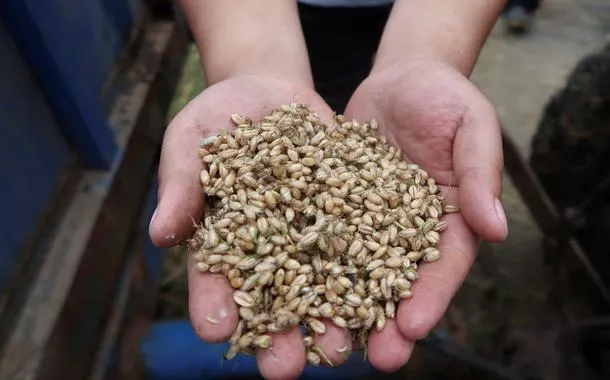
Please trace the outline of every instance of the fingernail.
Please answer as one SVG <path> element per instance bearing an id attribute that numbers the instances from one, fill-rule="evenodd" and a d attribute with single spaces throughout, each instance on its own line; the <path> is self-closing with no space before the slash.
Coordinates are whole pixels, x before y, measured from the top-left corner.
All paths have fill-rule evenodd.
<path id="1" fill-rule="evenodd" d="M 151 228 L 153 224 L 157 214 L 158 208 L 159 207 L 157 207 L 154 212 L 150 220 L 149 227 L 149 233 L 150 235 Z"/>
<path id="2" fill-rule="evenodd" d="M 497 215 L 498 218 L 504 229 L 504 235 L 506 236 L 508 232 L 507 219 L 501 202 L 498 198 L 495 201 L 495 207 Z"/>

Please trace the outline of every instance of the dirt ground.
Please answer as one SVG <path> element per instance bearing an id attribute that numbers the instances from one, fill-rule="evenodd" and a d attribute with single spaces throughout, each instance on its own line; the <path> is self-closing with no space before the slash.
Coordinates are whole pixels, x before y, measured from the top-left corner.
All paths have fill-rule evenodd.
<path id="1" fill-rule="evenodd" d="M 484 357 L 539 379 L 558 379 L 560 361 L 557 354 L 555 329 L 562 323 L 558 311 L 549 300 L 551 278 L 543 262 L 540 232 L 509 178 L 506 174 L 502 199 L 507 211 L 510 235 L 505 243 L 495 245 L 483 244 L 477 262 L 438 330 L 456 343 Z M 472 79 L 495 105 L 500 119 L 508 132 L 515 139 L 525 157 L 529 154 L 529 144 L 545 104 L 551 95 L 563 85 L 565 78 L 579 59 L 601 46 L 610 37 L 610 3 L 606 0 L 546 0 L 537 14 L 532 30 L 528 35 L 514 36 L 507 34 L 501 19 L 493 31 L 482 52 Z M 183 317 L 186 310 L 184 273 L 179 253 L 167 255 L 168 278 L 160 296 L 160 318 Z M 203 81 L 194 49 L 186 64 L 182 82 L 178 89 L 171 114 L 178 111 L 186 102 L 203 89 Z M 407 373 L 425 378 L 430 366 L 422 365 L 430 358 L 419 350 Z"/>

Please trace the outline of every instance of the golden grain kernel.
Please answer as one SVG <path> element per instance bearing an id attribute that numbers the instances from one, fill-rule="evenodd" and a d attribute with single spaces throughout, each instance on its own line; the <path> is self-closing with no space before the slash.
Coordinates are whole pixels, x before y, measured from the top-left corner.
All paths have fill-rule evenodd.
<path id="1" fill-rule="evenodd" d="M 347 305 L 353 307 L 357 307 L 361 305 L 362 304 L 362 300 L 360 296 L 355 293 L 351 293 L 344 296 L 345 301 Z"/>
<path id="2" fill-rule="evenodd" d="M 375 260 L 370 262 L 366 267 L 365 269 L 368 271 L 372 271 L 377 269 L 383 266 L 385 262 L 383 261 L 385 260 L 378 259 L 380 260 Z"/>
<path id="3" fill-rule="evenodd" d="M 210 265 L 204 262 L 198 262 L 196 265 L 197 270 L 201 272 L 206 272 L 210 270 Z"/>
<path id="4" fill-rule="evenodd" d="M 253 354 L 256 348 L 268 348 L 272 344 L 267 334 L 284 332 L 311 318 L 332 318 L 334 323 L 353 331 L 362 342 L 371 327 L 384 328 L 386 319 L 395 317 L 396 301 L 411 297 L 411 282 L 417 279 L 417 262 L 433 262 L 440 257 L 436 245 L 448 222 L 439 220 L 443 213 L 459 210 L 446 204 L 434 180 L 418 166 L 404 162 L 400 149 L 390 146 L 384 136 L 376 135 L 377 122 L 361 123 L 336 116 L 339 125 L 325 124 L 306 106 L 295 103 L 279 107 L 258 122 L 236 114 L 232 119 L 238 130 L 211 137 L 197 153 L 208 168 L 199 178 L 208 201 L 205 218 L 189 245 L 200 271 L 224 274 L 236 291 L 241 318 L 226 356 L 231 359 L 239 352 Z M 312 336 L 304 337 L 308 350 L 308 360 L 318 364 L 322 361 L 332 364 L 320 349 L 314 346 Z"/>
<path id="5" fill-rule="evenodd" d="M 433 248 L 433 249 L 428 250 L 428 249 L 424 251 L 424 253 L 423 260 L 426 262 L 432 262 L 437 261 L 440 257 L 440 252 L 436 249 Z"/>
<path id="6" fill-rule="evenodd" d="M 253 306 L 254 304 L 254 300 L 252 296 L 246 292 L 241 290 L 238 290 L 234 292 L 233 297 L 234 301 L 240 306 L 248 308 Z"/>
<path id="7" fill-rule="evenodd" d="M 319 237 L 319 233 L 315 231 L 312 231 L 307 234 L 301 238 L 302 239 L 298 242 L 298 246 L 299 250 L 304 250 L 312 246 L 317 241 Z"/>
<path id="8" fill-rule="evenodd" d="M 375 322 L 376 328 L 378 331 L 382 331 L 385 326 L 386 322 L 386 318 L 385 314 L 383 310 L 379 308 L 377 313 Z"/>
<path id="9" fill-rule="evenodd" d="M 447 204 L 443 206 L 443 213 L 447 213 L 447 214 L 451 213 L 455 213 L 459 211 L 460 211 L 459 206 Z"/>
<path id="10" fill-rule="evenodd" d="M 311 351 L 308 351 L 307 354 L 307 362 L 312 365 L 315 366 L 319 366 L 321 361 L 320 356 L 315 353 Z"/>
<path id="11" fill-rule="evenodd" d="M 414 270 L 410 270 L 405 273 L 405 277 L 410 281 L 414 281 L 418 279 L 418 274 Z"/>
<path id="12" fill-rule="evenodd" d="M 361 251 L 363 247 L 363 243 L 362 240 L 358 239 L 355 239 L 351 244 L 348 250 L 348 255 L 350 256 L 354 256 Z"/>
<path id="13" fill-rule="evenodd" d="M 403 262 L 402 258 L 400 257 L 391 257 L 385 260 L 385 264 L 387 267 L 394 268 L 398 268 L 402 266 Z"/>
<path id="14" fill-rule="evenodd" d="M 309 327 L 310 328 L 317 334 L 324 334 L 326 331 L 326 327 L 324 323 L 317 319 L 312 317 L 307 319 L 307 323 Z"/>
<path id="15" fill-rule="evenodd" d="M 253 345 L 258 348 L 262 348 L 265 349 L 271 347 L 272 341 L 272 340 L 271 336 L 267 335 L 262 335 L 256 337 L 253 342 Z"/>
<path id="16" fill-rule="evenodd" d="M 376 269 L 369 273 L 369 277 L 372 279 L 379 279 L 386 275 L 387 273 L 387 269 L 383 267 L 380 267 Z"/>
<path id="17" fill-rule="evenodd" d="M 339 316 L 336 315 L 332 317 L 331 320 L 337 327 L 341 328 L 345 328 L 347 325 L 347 323 L 345 319 Z"/>
<path id="18" fill-rule="evenodd" d="M 316 165 L 316 159 L 312 157 L 304 157 L 301 161 L 302 164 L 307 167 L 312 167 Z"/>
<path id="19" fill-rule="evenodd" d="M 241 277 L 236 277 L 238 278 L 234 278 L 230 279 L 230 283 L 233 288 L 235 289 L 239 289 L 243 287 L 244 283 L 244 279 Z"/>

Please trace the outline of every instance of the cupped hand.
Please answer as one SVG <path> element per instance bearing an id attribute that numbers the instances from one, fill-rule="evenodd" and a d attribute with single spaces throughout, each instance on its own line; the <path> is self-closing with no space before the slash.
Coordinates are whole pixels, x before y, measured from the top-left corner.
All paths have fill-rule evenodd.
<path id="1" fill-rule="evenodd" d="M 205 137 L 219 134 L 223 128 L 231 127 L 230 115 L 237 114 L 248 116 L 254 119 L 263 117 L 282 104 L 294 102 L 307 104 L 324 119 L 331 120 L 332 112 L 321 98 L 308 86 L 265 76 L 250 75 L 231 78 L 213 85 L 191 101 L 171 122 L 164 137 L 159 171 L 159 196 L 157 209 L 150 223 L 150 236 L 156 245 L 162 247 L 172 246 L 191 237 L 194 230 L 194 221 L 201 220 L 204 199 L 199 174 L 203 168 L 198 152 L 200 141 Z M 198 273 L 191 257 L 188 264 L 190 317 L 196 333 L 208 342 L 219 342 L 227 340 L 236 328 L 238 320 L 238 312 L 232 297 L 233 290 L 228 281 L 220 274 Z M 288 334 L 273 337 L 273 348 L 257 352 L 257 360 L 260 372 L 266 378 L 288 379 L 297 377 L 303 370 L 305 363 L 305 349 L 301 333 L 296 329 Z M 327 333 L 320 337 L 316 343 L 335 364 L 339 364 L 346 358 L 335 350 L 339 347 L 351 346 L 347 332 L 327 324 Z M 216 319 L 218 324 L 209 323 L 207 317 Z"/>
<path id="2" fill-rule="evenodd" d="M 461 212 L 444 216 L 449 227 L 441 235 L 439 246 L 441 257 L 440 261 L 421 267 L 421 277 L 413 286 L 414 298 L 400 302 L 396 319 L 382 332 L 373 331 L 369 340 L 369 358 L 372 364 L 382 370 L 393 371 L 405 364 L 411 353 L 415 341 L 426 336 L 441 319 L 451 300 L 461 285 L 474 261 L 478 246 L 478 238 L 494 242 L 503 241 L 507 235 L 507 221 L 500 201 L 503 160 L 500 128 L 494 109 L 478 89 L 463 75 L 451 66 L 435 61 L 417 61 L 385 68 L 370 75 L 355 92 L 346 109 L 346 117 L 361 120 L 377 119 L 381 132 L 393 143 L 402 149 L 408 161 L 420 165 L 441 185 L 448 202 L 460 206 Z"/>

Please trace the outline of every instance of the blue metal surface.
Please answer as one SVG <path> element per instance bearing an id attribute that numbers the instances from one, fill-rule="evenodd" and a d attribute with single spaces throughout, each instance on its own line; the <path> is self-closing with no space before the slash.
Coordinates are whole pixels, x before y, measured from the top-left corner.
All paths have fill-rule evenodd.
<path id="1" fill-rule="evenodd" d="M 58 119 L 65 135 L 87 166 L 97 169 L 107 169 L 112 163 L 116 149 L 114 135 L 107 121 L 102 100 L 103 86 L 128 34 L 135 11 L 142 0 L 97 0 L 93 1 L 59 0 L 5 0 L 0 2 L 0 15 L 41 84 L 44 92 Z"/>
<path id="2" fill-rule="evenodd" d="M 171 321 L 156 323 L 142 342 L 141 348 L 145 363 L 145 371 L 146 379 L 153 380 L 180 380 L 225 379 L 229 377 L 244 378 L 259 376 L 257 371 L 255 357 L 251 356 L 240 355 L 230 361 L 223 361 L 222 357 L 228 348 L 228 344 L 207 344 L 197 337 L 189 321 Z M 301 379 L 347 379 L 362 378 L 373 376 L 377 373 L 374 369 L 363 357 L 361 353 L 355 352 L 345 364 L 337 368 L 315 367 L 307 366 Z"/>
<path id="3" fill-rule="evenodd" d="M 62 136 L 58 125 L 32 74 L 21 56 L 4 23 L 0 19 L 0 84 L 0 160 L 2 167 L 0 178 L 0 209 L 3 215 L 0 225 L 0 295 L 6 291 L 5 287 L 21 249 L 55 192 L 61 172 L 69 164 L 70 150 Z"/>

